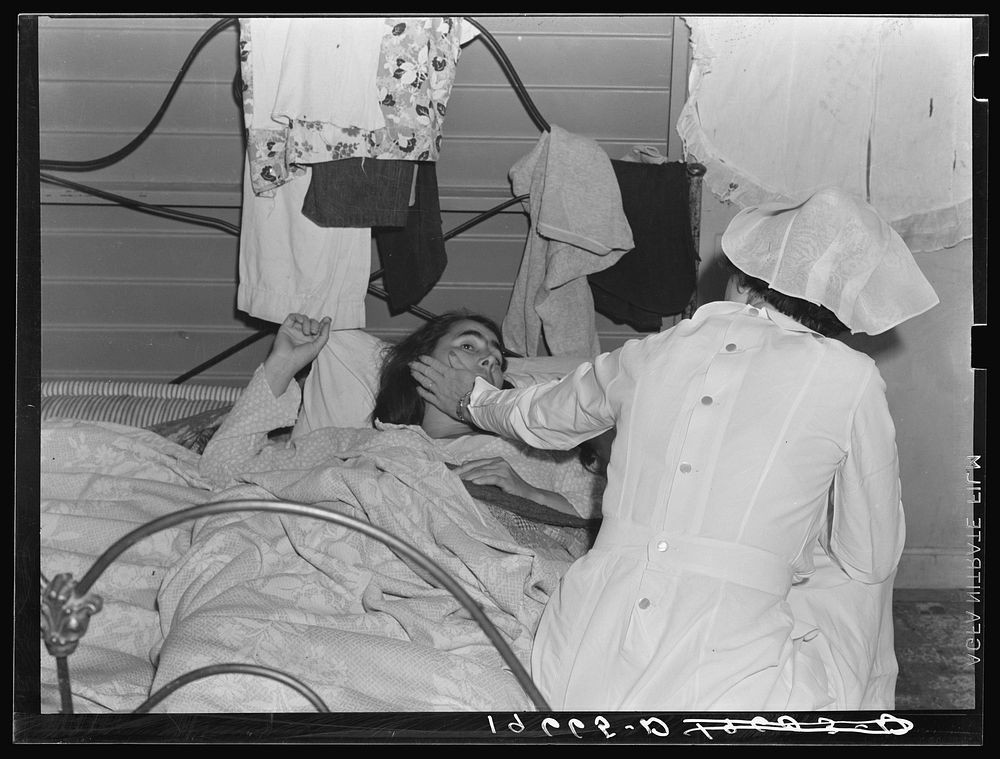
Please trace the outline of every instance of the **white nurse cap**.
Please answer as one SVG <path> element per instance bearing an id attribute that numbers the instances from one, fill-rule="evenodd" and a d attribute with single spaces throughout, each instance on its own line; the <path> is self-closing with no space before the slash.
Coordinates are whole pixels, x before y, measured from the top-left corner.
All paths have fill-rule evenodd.
<path id="1" fill-rule="evenodd" d="M 745 208 L 731 221 L 721 240 L 725 255 L 746 274 L 766 281 L 773 290 L 827 307 L 854 333 L 878 334 L 930 309 L 940 301 L 917 265 L 907 245 L 871 205 L 838 187 L 819 190 L 804 202 L 794 205 L 772 203 Z"/>

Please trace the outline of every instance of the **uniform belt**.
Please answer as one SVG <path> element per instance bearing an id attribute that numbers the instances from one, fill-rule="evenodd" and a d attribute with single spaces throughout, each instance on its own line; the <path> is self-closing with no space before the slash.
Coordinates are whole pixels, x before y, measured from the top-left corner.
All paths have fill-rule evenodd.
<path id="1" fill-rule="evenodd" d="M 771 594 L 784 596 L 790 587 L 793 573 L 790 564 L 778 555 L 756 547 L 694 535 L 653 530 L 650 526 L 605 516 L 593 548 L 645 560 L 651 565 L 701 574 L 756 589 Z"/>

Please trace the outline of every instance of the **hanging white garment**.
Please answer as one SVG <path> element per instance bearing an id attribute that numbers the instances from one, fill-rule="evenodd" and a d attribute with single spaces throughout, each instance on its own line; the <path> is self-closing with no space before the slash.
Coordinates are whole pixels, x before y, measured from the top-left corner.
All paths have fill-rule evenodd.
<path id="1" fill-rule="evenodd" d="M 259 194 L 272 194 L 275 187 L 304 175 L 303 165 L 356 154 L 367 155 L 368 134 L 385 126 L 376 83 L 382 40 L 388 32 L 385 18 L 291 18 L 270 17 L 240 19 L 241 73 L 244 83 L 243 106 L 254 189 Z M 343 136 L 343 143 L 352 145 L 343 156 L 331 153 L 329 147 L 334 135 Z"/>
<path id="2" fill-rule="evenodd" d="M 461 46 L 478 35 L 475 26 L 453 17 L 295 17 L 240 18 L 240 51 L 244 118 L 247 134 L 247 168 L 244 179 L 238 307 L 253 316 L 279 323 L 292 311 L 331 317 L 333 330 L 365 327 L 364 303 L 371 266 L 370 229 L 322 228 L 300 213 L 309 182 L 310 164 L 352 157 L 436 160 L 441 146 L 441 129 Z M 310 375 L 310 383 L 323 372 L 321 366 Z"/>
<path id="3" fill-rule="evenodd" d="M 473 25 L 460 17 L 318 18 L 267 18 L 241 18 L 240 46 L 244 117 L 254 190 L 258 194 L 272 194 L 275 187 L 303 176 L 305 165 L 349 158 L 367 158 L 436 161 L 441 151 L 443 124 L 462 47 L 479 33 Z"/>
<path id="4" fill-rule="evenodd" d="M 385 18 L 294 18 L 289 21 L 270 117 L 276 122 L 291 126 L 293 120 L 315 121 L 373 130 L 383 127 L 385 123 L 377 96 L 376 77 L 382 38 L 386 32 Z M 269 23 L 271 19 L 256 19 L 254 24 Z"/>
<path id="5" fill-rule="evenodd" d="M 253 191 L 249 177 L 249 162 L 245 161 L 239 253 L 239 283 L 237 291 L 237 308 L 255 317 L 280 324 L 290 312 L 299 312 L 317 318 L 330 315 L 333 329 L 351 329 L 365 326 L 365 299 L 371 266 L 371 231 L 367 228 L 332 228 L 320 227 L 302 215 L 301 209 L 309 184 L 307 178 L 286 183 L 276 189 L 272 196 L 258 196 Z"/>
<path id="6" fill-rule="evenodd" d="M 289 128 L 306 120 L 377 128 L 384 125 L 375 84 L 381 41 L 387 29 L 383 18 L 241 18 L 242 73 L 244 80 L 244 113 L 249 141 L 244 173 L 237 307 L 254 317 L 281 324 L 289 312 L 303 312 L 315 318 L 331 316 L 333 329 L 365 327 L 364 301 L 371 265 L 371 234 L 368 228 L 322 228 L 300 212 L 309 184 L 308 167 L 280 160 L 269 165 L 291 172 L 288 176 L 263 178 L 256 176 L 248 148 L 264 141 L 276 152 L 284 151 Z"/>
<path id="7" fill-rule="evenodd" d="M 717 197 L 743 208 L 769 201 L 799 201 L 826 185 L 835 185 L 865 198 L 884 216 L 915 252 L 941 249 L 972 236 L 971 20 L 967 18 L 713 16 L 684 18 L 691 30 L 692 60 L 688 98 L 676 126 L 685 146 L 686 160 L 706 165 L 705 183 Z"/>

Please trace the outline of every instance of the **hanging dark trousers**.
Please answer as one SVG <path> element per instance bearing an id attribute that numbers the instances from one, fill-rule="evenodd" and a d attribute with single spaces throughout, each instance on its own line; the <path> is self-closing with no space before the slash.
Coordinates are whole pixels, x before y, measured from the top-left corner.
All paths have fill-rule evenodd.
<path id="1" fill-rule="evenodd" d="M 396 315 L 419 302 L 436 284 L 447 264 L 443 234 L 435 163 L 393 159 L 349 158 L 312 165 L 310 185 L 303 203 L 303 214 L 319 225 L 327 227 L 370 227 L 379 253 L 390 312 Z"/>
<path id="2" fill-rule="evenodd" d="M 696 287 L 697 259 L 691 229 L 689 211 L 689 179 L 685 162 L 675 162 L 658 164 L 611 160 L 619 184 L 625 215 L 632 230 L 635 247 L 607 269 L 588 275 L 596 310 L 616 322 L 627 324 L 638 330 L 656 332 L 662 327 L 662 317 L 681 313 L 688 305 Z"/>
<path id="3" fill-rule="evenodd" d="M 417 168 L 414 203 L 409 209 L 405 226 L 400 228 L 374 227 L 373 232 L 384 272 L 383 279 L 391 314 L 399 313 L 416 304 L 433 288 L 446 268 L 447 258 L 443 234 L 435 162 L 416 162 Z"/>
<path id="4" fill-rule="evenodd" d="M 406 224 L 416 163 L 407 160 L 363 158 L 346 158 L 311 165 L 310 184 L 303 202 L 302 214 L 321 227 L 365 227 L 388 226 L 402 227 Z"/>

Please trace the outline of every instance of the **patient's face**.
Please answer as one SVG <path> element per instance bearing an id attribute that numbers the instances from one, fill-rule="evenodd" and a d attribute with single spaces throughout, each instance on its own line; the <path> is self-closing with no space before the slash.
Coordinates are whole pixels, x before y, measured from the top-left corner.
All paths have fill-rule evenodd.
<path id="1" fill-rule="evenodd" d="M 498 336 L 485 326 L 473 320 L 462 320 L 453 325 L 447 334 L 440 339 L 433 353 L 434 357 L 454 367 L 467 369 L 474 372 L 485 379 L 497 388 L 501 387 L 503 381 L 502 366 L 502 357 Z"/>

